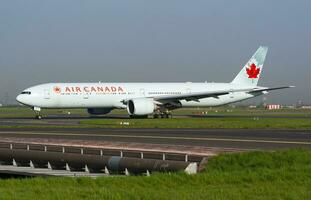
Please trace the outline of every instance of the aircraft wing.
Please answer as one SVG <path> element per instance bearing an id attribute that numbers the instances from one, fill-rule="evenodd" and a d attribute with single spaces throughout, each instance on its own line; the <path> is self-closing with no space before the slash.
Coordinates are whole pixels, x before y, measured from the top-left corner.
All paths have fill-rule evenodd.
<path id="1" fill-rule="evenodd" d="M 282 86 L 284 87 L 265 88 L 267 87 L 251 88 L 238 89 L 222 90 L 203 92 L 196 92 L 184 94 L 172 95 L 165 95 L 152 97 L 152 96 L 146 98 L 153 98 L 153 100 L 158 102 L 161 103 L 165 103 L 183 100 L 190 101 L 199 101 L 199 99 L 211 97 L 215 98 L 219 98 L 219 96 L 226 95 L 233 92 L 246 92 L 251 94 L 254 93 L 254 94 L 259 93 L 267 93 L 268 91 L 282 89 L 295 87 L 293 86 Z M 121 102 L 125 103 L 130 99 L 125 99 Z"/>
<path id="2" fill-rule="evenodd" d="M 211 97 L 217 98 L 222 95 L 226 95 L 232 92 L 240 92 L 257 93 L 262 92 L 264 93 L 272 90 L 276 90 L 280 89 L 291 88 L 295 86 L 282 86 L 284 87 L 265 88 L 258 88 L 238 89 L 225 90 L 213 91 L 196 93 L 183 94 L 177 95 L 167 95 L 155 97 L 154 98 L 155 101 L 176 101 L 180 100 L 193 101 L 199 101 L 199 99 Z"/>
<path id="3" fill-rule="evenodd" d="M 192 93 L 176 95 L 166 95 L 154 97 L 154 100 L 157 101 L 175 101 L 179 100 L 194 101 L 198 101 L 199 99 L 211 97 L 218 98 L 219 96 L 228 94 L 232 92 L 247 92 L 253 89 L 233 89 L 231 90 L 224 90 L 212 91 L 204 92 Z"/>

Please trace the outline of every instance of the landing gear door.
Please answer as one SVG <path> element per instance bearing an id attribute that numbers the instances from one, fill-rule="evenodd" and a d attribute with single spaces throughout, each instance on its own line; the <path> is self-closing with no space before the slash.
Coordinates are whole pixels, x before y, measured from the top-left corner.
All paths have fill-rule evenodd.
<path id="1" fill-rule="evenodd" d="M 44 99 L 50 99 L 50 90 L 46 89 L 44 91 Z"/>

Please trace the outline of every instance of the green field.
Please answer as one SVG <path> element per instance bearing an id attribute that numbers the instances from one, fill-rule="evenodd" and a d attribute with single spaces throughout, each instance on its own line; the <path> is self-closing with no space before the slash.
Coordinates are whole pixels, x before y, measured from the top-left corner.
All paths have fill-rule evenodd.
<path id="1" fill-rule="evenodd" d="M 187 175 L 183 173 L 163 174 L 153 174 L 149 177 L 140 176 L 99 178 L 95 180 L 88 178 L 42 178 L 14 179 L 0 180 L 0 199 L 107 199 L 179 199 L 185 199 L 242 200 L 247 200 L 252 199 L 259 200 L 263 199 L 276 200 L 284 199 L 293 200 L 306 200 L 311 199 L 311 150 L 293 149 L 274 152 L 256 152 L 222 155 L 212 158 L 204 172 L 196 175 Z"/>

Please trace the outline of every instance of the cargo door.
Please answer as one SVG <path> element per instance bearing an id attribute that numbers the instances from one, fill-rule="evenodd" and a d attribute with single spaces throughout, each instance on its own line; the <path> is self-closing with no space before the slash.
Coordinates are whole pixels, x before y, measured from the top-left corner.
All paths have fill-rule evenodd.
<path id="1" fill-rule="evenodd" d="M 89 100 L 89 92 L 88 94 L 87 92 L 83 94 L 83 99 L 87 100 L 88 98 Z"/>
<path id="2" fill-rule="evenodd" d="M 234 98 L 234 94 L 233 89 L 230 89 L 229 96 L 230 98 Z"/>

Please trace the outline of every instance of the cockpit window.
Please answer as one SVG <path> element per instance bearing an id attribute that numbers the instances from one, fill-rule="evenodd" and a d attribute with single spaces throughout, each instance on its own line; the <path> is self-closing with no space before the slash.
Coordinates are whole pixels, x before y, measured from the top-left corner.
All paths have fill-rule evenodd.
<path id="1" fill-rule="evenodd" d="M 24 91 L 20 93 L 22 94 L 26 94 L 30 95 L 32 93 L 29 91 Z"/>

